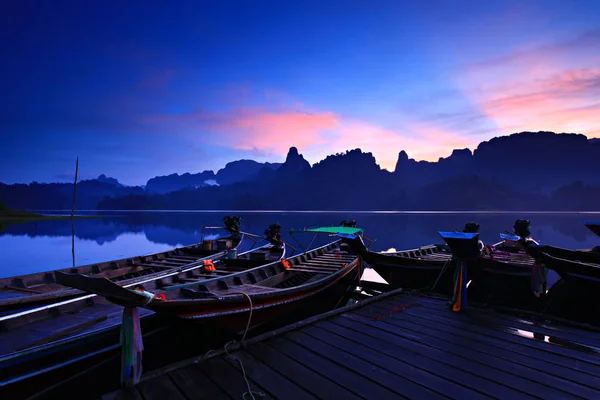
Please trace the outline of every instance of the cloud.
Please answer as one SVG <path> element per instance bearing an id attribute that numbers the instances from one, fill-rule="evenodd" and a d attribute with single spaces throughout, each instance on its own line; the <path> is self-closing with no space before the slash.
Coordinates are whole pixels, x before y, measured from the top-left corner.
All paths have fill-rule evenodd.
<path id="1" fill-rule="evenodd" d="M 582 133 L 592 137 L 600 135 L 600 121 L 597 117 L 600 103 L 600 69 L 596 66 L 600 61 L 600 53 L 596 51 L 600 46 L 600 30 L 589 32 L 571 40 L 524 51 L 516 52 L 507 56 L 468 66 L 459 80 L 466 94 L 498 128 L 498 134 L 506 134 L 523 130 L 546 130 L 558 132 L 573 132 Z"/>
<path id="2" fill-rule="evenodd" d="M 325 144 L 325 139 L 321 136 L 322 132 L 335 128 L 339 124 L 337 115 L 327 112 L 312 112 L 288 109 L 273 111 L 262 108 L 246 107 L 239 107 L 221 112 L 199 111 L 192 113 L 172 115 L 162 115 L 145 118 L 143 122 L 147 123 L 155 129 L 162 127 L 176 133 L 182 134 L 198 141 L 220 146 L 251 151 L 259 150 L 283 154 L 292 146 L 302 147 L 315 144 Z"/>
<path id="3" fill-rule="evenodd" d="M 430 124 L 420 123 L 411 124 L 401 131 L 390 130 L 380 125 L 327 111 L 308 110 L 301 106 L 293 107 L 281 107 L 273 110 L 253 107 L 239 107 L 220 112 L 199 111 L 186 114 L 152 116 L 143 121 L 154 129 L 182 135 L 192 141 L 247 151 L 254 156 L 265 158 L 277 155 L 283 158 L 291 146 L 297 147 L 309 160 L 320 160 L 330 154 L 352 148 L 359 148 L 367 152 L 372 152 L 381 166 L 390 170 L 394 169 L 399 151 L 404 150 L 417 159 L 436 160 L 440 157 L 448 156 L 454 147 L 462 148 L 474 145 L 470 139 Z"/>

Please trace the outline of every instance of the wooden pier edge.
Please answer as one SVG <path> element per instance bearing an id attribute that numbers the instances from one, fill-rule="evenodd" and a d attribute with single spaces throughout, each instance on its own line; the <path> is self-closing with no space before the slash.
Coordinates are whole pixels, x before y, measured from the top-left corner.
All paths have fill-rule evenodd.
<path id="1" fill-rule="evenodd" d="M 235 342 L 226 348 L 229 352 L 244 348 L 248 345 L 274 337 L 327 318 L 347 312 L 367 305 L 373 302 L 402 293 L 404 290 L 400 288 L 360 301 L 354 304 L 336 309 L 317 315 L 308 318 L 262 334 L 248 339 L 243 342 Z M 195 356 L 166 366 L 149 372 L 142 375 L 139 383 L 154 378 L 188 365 L 220 356 L 226 353 L 224 348 L 210 351 L 201 356 Z M 112 399 L 122 388 L 113 392 L 105 394 L 101 399 Z"/>

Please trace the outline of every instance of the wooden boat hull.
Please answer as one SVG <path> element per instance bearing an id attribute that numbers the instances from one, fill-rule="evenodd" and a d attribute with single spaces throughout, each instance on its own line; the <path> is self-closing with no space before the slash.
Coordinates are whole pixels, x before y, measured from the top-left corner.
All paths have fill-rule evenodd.
<path id="1" fill-rule="evenodd" d="M 519 264 L 494 260 L 487 257 L 481 257 L 470 264 L 468 268 L 468 279 L 472 281 L 468 289 L 468 294 L 469 298 L 492 305 L 497 305 L 514 308 L 521 308 L 536 311 L 543 307 L 543 303 L 533 292 L 531 284 L 532 270 L 532 263 L 526 264 Z"/>
<path id="2" fill-rule="evenodd" d="M 441 252 L 437 253 L 439 259 L 430 259 L 427 254 L 420 254 L 418 258 L 401 256 L 397 254 L 413 254 L 415 250 L 408 250 L 404 252 L 388 253 L 380 253 L 368 251 L 360 252 L 364 259 L 393 289 L 401 287 L 416 290 L 426 290 L 445 295 L 452 295 L 454 284 L 454 274 L 456 267 L 456 260 L 452 260 L 452 255 Z M 497 255 L 498 259 L 483 256 L 469 263 L 468 271 L 471 282 L 469 293 L 470 298 L 484 302 L 511 305 L 536 303 L 537 299 L 531 289 L 532 260 L 528 259 L 518 263 L 509 261 L 516 255 L 505 254 L 503 258 Z M 434 246 L 425 246 L 420 249 L 429 249 Z"/>
<path id="3" fill-rule="evenodd" d="M 393 288 L 430 289 L 438 293 L 445 294 L 449 294 L 452 289 L 453 270 L 450 258 L 445 261 L 422 260 L 407 258 L 372 252 L 364 252 L 362 255 L 365 261 L 370 266 Z M 437 284 L 433 287 L 437 279 Z"/>
<path id="4" fill-rule="evenodd" d="M 330 310 L 336 306 L 350 287 L 357 285 L 360 277 L 358 267 L 354 265 L 338 277 L 315 287 L 309 291 L 281 296 L 275 299 L 266 299 L 260 302 L 253 302 L 250 328 L 269 322 L 276 321 L 280 324 L 283 318 L 290 322 L 298 319 L 298 313 L 311 315 Z M 224 307 L 217 307 L 199 312 L 194 306 L 187 309 L 182 308 L 173 313 L 160 311 L 162 317 L 182 319 L 195 324 L 201 324 L 227 332 L 240 332 L 244 330 L 248 322 L 249 314 L 248 300 L 244 299 Z"/>
<path id="5" fill-rule="evenodd" d="M 224 237 L 219 240 L 231 241 L 231 249 L 218 249 L 210 250 L 202 248 L 202 243 L 144 256 L 139 256 L 64 269 L 57 272 L 80 273 L 93 276 L 103 276 L 121 285 L 129 285 L 149 278 L 164 275 L 178 269 L 183 269 L 206 258 L 218 259 L 226 256 L 228 250 L 237 250 L 243 239 L 243 234 Z M 75 298 L 84 295 L 82 291 L 61 285 L 56 282 L 56 271 L 45 272 L 0 279 L 0 315 L 4 315 L 30 307 L 37 307 L 56 302 Z"/>
<path id="6" fill-rule="evenodd" d="M 206 280 L 190 279 L 177 284 L 157 285 L 152 290 L 154 299 L 150 300 L 140 292 L 122 288 L 106 280 L 71 274 L 62 274 L 56 275 L 60 282 L 104 297 L 119 304 L 145 307 L 167 318 L 176 317 L 189 320 L 232 316 L 250 311 L 260 313 L 264 310 L 272 309 L 301 300 L 326 290 L 339 281 L 343 281 L 362 262 L 358 256 L 339 253 L 338 246 L 342 241 L 338 240 L 325 246 L 295 257 L 285 262 L 277 262 L 224 277 Z M 164 296 L 163 300 L 156 298 L 156 293 L 160 293 Z M 328 251 L 338 251 L 330 255 Z"/>
<path id="7" fill-rule="evenodd" d="M 0 318 L 0 391 L 7 387 L 17 387 L 28 386 L 30 382 L 49 382 L 48 377 L 57 377 L 66 372 L 71 371 L 73 366 L 83 369 L 97 362 L 99 357 L 120 353 L 120 328 L 123 308 L 98 296 L 86 294 L 83 299 L 78 298 L 44 306 L 37 311 L 25 311 L 23 316 L 12 315 Z M 221 259 L 220 269 L 229 268 L 233 273 L 241 269 L 254 267 L 273 261 L 267 254 L 280 260 L 285 254 L 285 248 L 275 248 L 271 245 L 266 245 L 238 255 L 241 259 Z M 140 310 L 143 332 L 151 333 L 165 327 L 164 321 L 154 317 L 154 313 L 149 310 Z M 179 273 L 151 278 L 151 281 L 174 279 L 181 275 L 185 276 L 193 271 Z M 36 344 L 36 339 L 44 340 Z M 89 321 L 91 325 L 83 326 Z M 52 331 L 57 332 L 53 338 Z M 263 253 L 259 258 L 254 256 Z"/>

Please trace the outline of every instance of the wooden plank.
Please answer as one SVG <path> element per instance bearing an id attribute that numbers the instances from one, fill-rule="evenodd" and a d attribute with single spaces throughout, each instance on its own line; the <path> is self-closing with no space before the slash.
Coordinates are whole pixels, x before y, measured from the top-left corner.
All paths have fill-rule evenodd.
<path id="1" fill-rule="evenodd" d="M 357 257 L 353 255 L 348 255 L 340 254 L 339 256 L 336 254 L 329 253 L 325 253 L 314 258 L 312 259 L 333 259 L 340 260 L 338 259 L 347 260 L 353 260 Z"/>
<path id="2" fill-rule="evenodd" d="M 101 397 L 101 400 L 144 400 L 140 394 L 136 386 L 136 388 L 124 388 L 120 390 L 106 394 Z"/>
<path id="3" fill-rule="evenodd" d="M 302 400 L 313 396 L 300 386 L 256 359 L 244 351 L 238 351 L 233 354 L 238 360 L 230 356 L 224 356 L 222 357 L 241 373 L 240 362 L 241 362 L 248 378 L 250 378 L 260 386 L 264 388 L 276 398 L 294 400 Z"/>
<path id="4" fill-rule="evenodd" d="M 383 353 L 376 353 L 359 343 L 345 342 L 334 335 L 321 332 L 311 338 L 302 332 L 293 332 L 287 335 L 300 338 L 304 335 L 304 344 L 313 346 L 315 350 L 328 354 L 331 350 L 327 347 L 320 344 L 325 343 L 320 337 L 325 337 L 331 340 L 330 345 L 339 349 L 332 353 L 346 362 L 353 357 L 360 358 L 371 364 L 371 367 L 366 363 L 357 364 L 358 367 L 365 371 L 384 369 L 399 375 L 410 374 L 412 378 L 424 380 L 417 375 L 434 374 L 447 379 L 448 384 L 444 385 L 439 379 L 437 388 L 430 388 L 438 392 L 425 394 L 424 387 L 419 388 L 417 384 L 402 379 L 398 376 L 378 373 L 373 378 L 378 379 L 379 383 L 399 393 L 403 393 L 410 398 L 441 398 L 442 393 L 458 399 L 479 399 L 488 398 L 488 393 L 495 393 L 502 398 L 521 399 L 531 399 L 532 397 L 491 380 L 483 378 L 460 369 L 462 363 L 456 366 L 448 365 L 409 352 L 410 347 L 404 347 L 402 357 L 406 362 L 401 361 Z M 448 381 L 455 383 L 452 387 Z"/>
<path id="5" fill-rule="evenodd" d="M 173 382 L 168 374 L 166 374 L 154 379 L 138 383 L 138 389 L 145 400 L 163 400 L 167 399 L 180 400 L 187 400 L 183 393 L 181 392 Z"/>
<path id="6" fill-rule="evenodd" d="M 504 349 L 523 356 L 542 359 L 546 361 L 546 369 L 556 375 L 562 374 L 556 368 L 568 367 L 579 373 L 583 373 L 592 377 L 600 376 L 594 372 L 590 372 L 588 368 L 589 364 L 582 363 L 576 360 L 547 352 L 542 349 L 530 348 L 519 343 L 512 343 L 508 341 L 495 338 L 488 335 L 475 332 L 473 327 L 457 328 L 449 324 L 442 322 L 430 320 L 426 318 L 417 318 L 407 314 L 411 311 L 407 309 L 402 314 L 403 319 L 398 318 L 398 314 L 394 314 L 384 319 L 378 320 L 406 329 L 419 333 L 425 328 L 433 329 L 430 334 L 437 334 L 437 336 L 444 336 L 448 342 L 457 343 L 465 339 L 471 346 L 481 343 L 500 349 Z M 372 310 L 370 313 L 359 310 L 356 314 L 371 318 L 372 316 Z M 600 385 L 600 380 L 595 377 L 595 381 Z"/>
<path id="7" fill-rule="evenodd" d="M 501 358 L 507 362 L 518 364 L 547 373 L 553 376 L 562 377 L 571 381 L 594 388 L 600 384 L 600 377 L 584 374 L 579 371 L 566 368 L 559 364 L 554 364 L 545 358 L 526 355 L 516 352 L 508 346 L 478 340 L 474 338 L 451 334 L 422 325 L 407 323 L 403 321 L 396 321 L 389 318 L 381 319 L 376 322 L 357 313 L 344 315 L 345 319 L 351 319 L 366 324 L 376 323 L 377 329 L 416 341 L 422 341 L 427 345 L 434 346 L 436 342 L 433 338 L 448 337 L 452 336 L 452 341 L 445 340 L 440 344 L 445 349 L 453 348 L 458 352 L 465 352 L 470 350 Z M 343 318 L 331 320 L 337 324 L 343 324 Z"/>
<path id="8" fill-rule="evenodd" d="M 314 269 L 332 271 L 336 271 L 340 269 L 341 268 L 341 264 L 339 264 L 335 266 L 331 266 L 313 263 L 300 263 L 302 264 L 298 264 L 298 266 L 303 268 L 310 269 Z"/>
<path id="9" fill-rule="evenodd" d="M 565 395 L 576 396 L 583 398 L 593 398 L 600 395 L 597 390 L 572 382 L 568 378 L 577 379 L 577 373 L 564 377 L 550 375 L 544 371 L 545 365 L 542 360 L 534 360 L 530 365 L 519 363 L 520 359 L 498 357 L 503 355 L 501 350 L 499 356 L 481 351 L 481 349 L 455 345 L 439 338 L 426 335 L 407 332 L 401 329 L 394 329 L 388 330 L 382 329 L 382 321 L 371 321 L 365 318 L 353 319 L 340 317 L 329 321 L 322 321 L 314 326 L 349 338 L 371 348 L 386 352 L 393 357 L 404 358 L 407 346 L 417 354 L 454 366 L 464 367 L 464 363 L 459 358 L 464 358 L 475 362 L 475 373 L 479 375 L 486 374 L 495 379 L 498 375 L 509 381 L 511 386 L 529 393 L 541 394 L 546 398 L 564 398 Z"/>
<path id="10" fill-rule="evenodd" d="M 576 342 L 580 342 L 600 347 L 600 329 L 593 331 L 580 328 L 575 328 L 563 325 L 558 325 L 546 322 L 545 318 L 543 322 L 528 320 L 502 312 L 497 312 L 496 310 L 482 309 L 472 307 L 468 309 L 471 317 L 480 321 L 501 322 L 508 325 L 521 327 L 526 330 L 534 330 L 545 335 L 562 337 Z M 435 300 L 424 298 L 421 301 L 428 304 L 435 304 Z"/>
<path id="11" fill-rule="evenodd" d="M 145 263 L 143 264 L 137 264 L 141 267 L 148 268 L 160 268 L 164 270 L 175 269 L 178 267 L 179 267 L 179 265 L 173 266 L 161 264 L 151 263 Z M 184 265 L 186 264 L 181 264 Z"/>
<path id="12" fill-rule="evenodd" d="M 320 260 L 314 259 L 312 260 L 307 260 L 301 263 L 301 264 L 310 265 L 316 265 L 325 266 L 336 267 L 340 266 L 345 263 L 343 260 L 330 260 L 332 261 L 326 260 Z"/>
<path id="13" fill-rule="evenodd" d="M 467 330 L 471 332 L 477 332 L 483 335 L 515 343 L 521 344 L 528 347 L 559 355 L 566 358 L 570 358 L 588 363 L 588 368 L 600 374 L 600 353 L 596 350 L 590 350 L 593 354 L 585 353 L 582 351 L 574 351 L 574 348 L 569 349 L 565 347 L 554 345 L 523 336 L 525 332 L 510 328 L 502 324 L 491 324 L 487 326 L 478 325 L 470 316 L 467 309 L 467 313 L 456 313 L 449 310 L 439 309 L 428 306 L 426 310 L 417 311 L 413 308 L 409 308 L 405 310 L 406 318 L 422 318 L 434 320 L 441 324 L 449 325 L 462 330 Z M 384 301 L 377 305 L 386 308 L 395 304 Z"/>
<path id="14" fill-rule="evenodd" d="M 251 344 L 260 342 L 283 334 L 290 331 L 336 315 L 363 307 L 385 298 L 395 296 L 404 290 L 399 288 L 394 290 L 366 300 L 333 310 L 298 321 L 277 329 L 247 339 L 242 343 L 238 342 L 228 346 L 229 351 L 232 352 L 241 348 L 245 348 Z M 173 363 L 158 369 L 144 374 L 141 379 L 146 380 L 180 368 L 190 364 L 198 363 L 203 358 L 198 356 L 194 356 L 187 359 Z M 225 353 L 222 349 L 213 352 L 211 357 L 218 357 Z"/>
<path id="15" fill-rule="evenodd" d="M 477 339 L 483 339 L 518 349 L 522 354 L 535 354 L 548 358 L 560 360 L 560 364 L 567 363 L 571 364 L 575 361 L 586 363 L 586 371 L 593 371 L 600 374 L 600 369 L 597 363 L 600 359 L 594 355 L 584 353 L 570 349 L 523 336 L 527 332 L 522 332 L 500 325 L 480 326 L 470 321 L 468 314 L 454 313 L 450 311 L 436 310 L 425 308 L 418 311 L 409 308 L 403 312 L 405 320 L 421 324 L 425 324 L 442 329 L 467 334 L 474 334 Z"/>
<path id="16" fill-rule="evenodd" d="M 23 288 L 12 286 L 6 285 L 4 288 L 16 291 L 28 293 L 33 294 L 39 294 L 43 293 L 43 291 L 31 289 L 32 288 Z"/>
<path id="17" fill-rule="evenodd" d="M 163 260 L 167 260 L 182 261 L 188 263 L 194 262 L 200 259 L 196 257 L 186 256 L 182 256 L 178 255 L 176 256 L 169 256 L 163 259 Z"/>
<path id="18" fill-rule="evenodd" d="M 300 268 L 295 266 L 291 266 L 293 267 L 289 270 L 292 271 L 303 272 L 307 272 L 317 274 L 328 274 L 331 272 L 329 271 L 323 271 L 312 269 L 308 269 Z"/>
<path id="19" fill-rule="evenodd" d="M 179 266 L 190 264 L 189 262 L 181 260 L 181 261 L 166 259 L 160 259 L 156 260 L 148 260 L 147 262 L 154 264 L 165 265 L 178 267 Z"/>
<path id="20" fill-rule="evenodd" d="M 192 364 L 168 373 L 176 386 L 188 399 L 207 400 L 220 399 L 229 397 L 216 385 L 196 366 L 196 365 Z"/>
<path id="21" fill-rule="evenodd" d="M 445 395 L 460 396 L 460 398 L 477 398 L 482 396 L 465 387 L 435 375 L 427 370 L 416 367 L 406 361 L 405 354 L 397 358 L 392 356 L 391 348 L 383 342 L 375 343 L 372 347 L 360 341 L 354 331 L 338 329 L 338 333 L 343 332 L 341 336 L 317 326 L 310 326 L 303 329 L 302 332 L 351 354 L 361 358 L 366 361 L 385 369 L 395 375 L 394 380 L 402 387 L 403 393 L 410 398 L 444 399 Z M 326 320 L 317 325 L 330 324 Z"/>
<path id="22" fill-rule="evenodd" d="M 216 357 L 196 364 L 220 389 L 233 399 L 240 399 L 248 389 L 243 377 L 242 373 L 220 357 Z M 252 391 L 266 394 L 262 399 L 276 399 L 272 395 L 263 388 L 259 386 L 250 378 L 247 378 Z M 250 398 L 247 394 L 246 398 Z"/>
<path id="23" fill-rule="evenodd" d="M 387 389 L 381 386 L 375 381 L 366 378 L 359 372 L 346 366 L 343 359 L 332 360 L 319 353 L 306 348 L 284 337 L 278 337 L 269 341 L 269 345 L 305 366 L 315 372 L 343 386 L 348 390 L 361 397 L 366 399 L 370 398 L 377 399 L 389 399 L 402 397 Z"/>
<path id="24" fill-rule="evenodd" d="M 314 396 L 321 399 L 333 399 L 338 398 L 351 400 L 360 398 L 340 385 L 307 368 L 294 359 L 268 345 L 268 342 L 262 343 L 260 342 L 248 347 L 247 351 L 256 358 L 283 375 L 292 377 L 297 384 L 305 388 Z"/>

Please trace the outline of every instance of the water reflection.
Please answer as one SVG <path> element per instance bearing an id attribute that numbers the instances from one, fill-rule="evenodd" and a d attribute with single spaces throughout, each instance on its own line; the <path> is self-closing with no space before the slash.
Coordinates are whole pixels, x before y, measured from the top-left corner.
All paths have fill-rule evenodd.
<path id="1" fill-rule="evenodd" d="M 202 227 L 206 225 L 220 225 L 224 216 L 238 214 L 242 216 L 242 230 L 260 235 L 269 224 L 278 223 L 282 225 L 283 239 L 299 247 L 289 234 L 289 230 L 314 226 L 337 224 L 342 220 L 355 219 L 369 237 L 376 240 L 371 247 L 375 250 L 414 248 L 425 244 L 442 242 L 437 233 L 441 230 L 461 230 L 467 221 L 477 221 L 480 225 L 481 237 L 484 242 L 490 243 L 499 241 L 498 233 L 510 229 L 517 218 L 531 219 L 532 235 L 541 242 L 569 248 L 589 248 L 599 244 L 600 240 L 581 223 L 585 220 L 593 220 L 594 216 L 575 214 L 555 214 L 425 213 L 348 213 L 238 212 L 102 212 L 103 219 L 74 220 L 74 243 L 76 264 L 81 265 L 119 258 L 161 251 L 198 242 L 202 239 Z M 72 225 L 70 220 L 50 220 L 6 225 L 0 235 L 0 276 L 8 276 L 71 266 L 73 258 L 71 252 Z M 306 246 L 314 239 L 312 234 L 295 235 L 302 246 Z M 323 244 L 329 238 L 320 236 L 315 239 L 313 246 Z"/>

